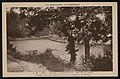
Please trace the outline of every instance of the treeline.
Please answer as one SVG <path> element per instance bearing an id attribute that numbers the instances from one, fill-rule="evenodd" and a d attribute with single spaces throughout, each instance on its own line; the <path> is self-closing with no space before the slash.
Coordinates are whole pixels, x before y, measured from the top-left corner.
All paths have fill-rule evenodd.
<path id="1" fill-rule="evenodd" d="M 48 36 L 49 34 L 54 35 L 52 34 L 61 35 L 62 31 L 61 33 L 60 27 L 61 29 L 60 25 L 62 24 L 58 23 L 53 22 L 55 21 L 49 23 L 45 23 L 48 21 L 45 21 L 45 18 L 49 19 L 47 18 L 49 17 L 43 16 L 42 15 L 38 17 L 36 14 L 32 15 L 31 16 L 31 12 L 34 12 L 32 11 L 29 12 L 30 14 L 28 14 L 28 12 L 29 10 L 28 11 L 26 10 L 27 8 L 23 8 L 13 7 L 8 11 L 7 9 L 7 33 L 8 37 L 15 38 L 21 38 L 34 36 L 37 37 L 44 36 Z M 43 12 L 45 12 L 44 10 L 40 11 L 44 14 Z M 28 8 L 30 9 L 31 9 L 33 8 Z M 42 19 L 44 20 L 39 20 Z"/>

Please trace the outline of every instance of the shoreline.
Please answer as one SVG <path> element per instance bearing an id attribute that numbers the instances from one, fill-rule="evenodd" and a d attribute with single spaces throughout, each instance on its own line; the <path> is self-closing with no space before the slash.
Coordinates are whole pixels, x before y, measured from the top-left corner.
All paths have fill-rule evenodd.
<path id="1" fill-rule="evenodd" d="M 56 42 L 63 43 L 68 43 L 66 40 L 56 39 L 49 36 L 40 36 L 42 37 L 38 37 L 28 38 L 30 37 L 24 38 L 14 38 L 16 39 L 12 38 L 11 37 L 10 41 L 21 41 L 34 40 L 38 40 L 45 39 Z M 105 46 L 109 46 L 111 44 L 94 44 L 96 45 Z M 82 43 L 78 43 L 78 45 L 85 45 Z"/>

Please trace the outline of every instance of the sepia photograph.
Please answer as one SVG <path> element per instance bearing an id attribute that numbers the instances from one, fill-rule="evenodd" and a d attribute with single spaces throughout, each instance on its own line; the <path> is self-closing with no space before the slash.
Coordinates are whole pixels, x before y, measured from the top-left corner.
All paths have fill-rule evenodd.
<path id="1" fill-rule="evenodd" d="M 62 3 L 55 2 L 47 3 L 43 2 L 39 3 L 34 3 L 29 3 L 3 3 L 2 11 L 3 11 L 2 15 L 2 19 L 3 25 L 2 24 L 3 42 L 3 52 L 2 50 L 3 58 L 3 75 L 6 76 L 43 76 L 99 76 L 117 76 L 118 70 L 117 42 L 117 3 L 113 2 L 109 3 L 105 2 L 84 3 L 80 2 L 78 3 L 60 2 Z"/>

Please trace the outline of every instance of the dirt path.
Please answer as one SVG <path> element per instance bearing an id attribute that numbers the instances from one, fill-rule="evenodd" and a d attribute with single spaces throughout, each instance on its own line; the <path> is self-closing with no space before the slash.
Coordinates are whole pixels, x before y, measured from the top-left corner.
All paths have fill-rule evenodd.
<path id="1" fill-rule="evenodd" d="M 27 71 L 34 72 L 39 72 L 37 71 L 42 72 L 45 71 L 43 72 L 50 71 L 48 70 L 41 64 L 37 64 L 24 61 L 18 60 L 19 59 L 14 59 L 13 57 L 9 55 L 8 57 L 8 61 L 7 65 L 8 73 L 9 71 L 12 72 L 29 72 Z"/>
<path id="2" fill-rule="evenodd" d="M 53 60 L 49 59 L 49 60 L 44 60 L 44 62 L 48 61 L 46 62 L 48 63 L 42 63 L 36 64 L 38 63 L 33 63 L 29 62 L 16 59 L 9 55 L 8 54 L 8 59 L 7 66 L 8 72 L 46 72 L 57 71 L 61 71 L 59 72 L 64 71 L 75 71 L 75 69 L 73 68 L 68 67 L 68 64 L 67 66 L 61 62 L 56 62 L 58 61 L 53 58 Z M 46 66 L 43 66 L 44 65 Z"/>

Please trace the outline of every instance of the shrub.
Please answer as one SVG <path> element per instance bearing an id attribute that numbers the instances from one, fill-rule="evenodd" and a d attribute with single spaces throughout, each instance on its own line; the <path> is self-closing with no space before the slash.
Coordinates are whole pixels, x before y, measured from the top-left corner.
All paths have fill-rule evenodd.
<path id="1" fill-rule="evenodd" d="M 83 54 L 78 62 L 76 62 L 75 69 L 78 71 L 91 71 L 93 66 L 91 60 L 89 60 L 89 63 L 86 63 L 85 60 L 85 56 L 84 58 Z"/>
<path id="2" fill-rule="evenodd" d="M 108 48 L 104 48 L 104 55 L 103 56 L 100 54 L 97 55 L 97 56 L 93 54 L 93 55 L 90 56 L 89 63 L 85 63 L 85 59 L 83 55 L 82 54 L 81 58 L 79 62 L 76 62 L 76 70 L 79 71 L 84 71 L 88 70 L 93 71 L 112 71 L 113 66 L 112 63 L 113 63 L 112 58 L 112 51 L 107 49 Z"/>
<path id="3" fill-rule="evenodd" d="M 37 54 L 31 53 L 31 52 L 36 50 L 32 50 L 31 49 L 30 54 L 23 54 L 25 55 L 21 54 L 19 53 L 21 52 L 17 52 L 13 51 L 15 52 L 11 51 L 10 54 L 11 56 L 15 58 L 20 60 L 29 62 L 34 63 L 41 64 L 47 68 L 48 70 L 53 71 L 64 71 L 66 69 L 70 69 L 68 67 L 69 65 L 63 62 L 65 61 L 61 59 L 56 57 L 52 54 L 52 50 L 48 48 L 49 49 L 46 49 L 44 53 L 38 53 L 38 52 L 37 50 Z"/>
<path id="4" fill-rule="evenodd" d="M 104 55 L 102 57 L 99 53 L 98 57 L 92 56 L 90 58 L 92 62 L 93 66 L 92 71 L 112 71 L 112 62 L 113 64 L 112 59 L 112 51 L 110 50 L 104 49 Z"/>

